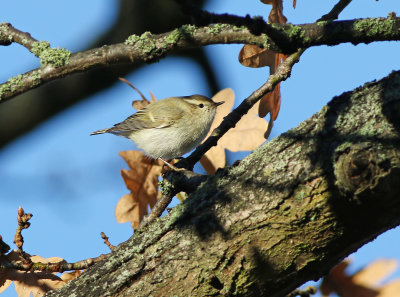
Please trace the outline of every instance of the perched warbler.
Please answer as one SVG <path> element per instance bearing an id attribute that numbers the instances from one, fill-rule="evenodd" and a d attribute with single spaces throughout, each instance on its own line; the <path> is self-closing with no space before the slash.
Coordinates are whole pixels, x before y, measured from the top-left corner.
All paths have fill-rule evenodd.
<path id="1" fill-rule="evenodd" d="M 200 144 L 207 134 L 213 121 L 216 112 L 216 108 L 225 102 L 214 102 L 210 98 L 200 95 L 191 95 L 193 96 L 175 97 L 171 97 L 151 103 L 126 119 L 110 128 L 94 131 L 91 135 L 106 133 L 110 133 L 129 138 L 147 155 L 155 159 L 159 158 L 164 160 L 177 158 L 190 151 Z"/>

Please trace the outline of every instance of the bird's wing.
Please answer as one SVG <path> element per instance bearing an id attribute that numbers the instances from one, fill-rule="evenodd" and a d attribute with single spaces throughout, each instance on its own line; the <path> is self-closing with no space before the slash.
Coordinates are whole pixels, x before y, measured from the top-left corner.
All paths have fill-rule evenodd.
<path id="1" fill-rule="evenodd" d="M 107 132 L 124 132 L 140 130 L 144 129 L 157 128 L 163 128 L 168 127 L 172 125 L 183 116 L 183 111 L 180 109 L 167 107 L 163 106 L 162 109 L 155 107 L 157 108 L 149 108 L 143 109 L 132 115 L 122 122 L 115 125 Z"/>

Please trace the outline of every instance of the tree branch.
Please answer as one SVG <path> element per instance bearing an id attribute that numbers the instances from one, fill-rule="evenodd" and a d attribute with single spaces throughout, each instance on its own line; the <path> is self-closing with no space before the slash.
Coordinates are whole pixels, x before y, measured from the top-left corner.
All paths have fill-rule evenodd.
<path id="1" fill-rule="evenodd" d="M 250 108 L 266 94 L 274 90 L 275 86 L 279 83 L 285 80 L 290 76 L 293 65 L 298 62 L 305 49 L 302 48 L 287 58 L 287 60 L 280 64 L 274 74 L 270 75 L 266 83 L 247 98 L 232 112 L 224 119 L 220 126 L 215 129 L 210 137 L 189 156 L 184 162 L 186 163 L 181 165 L 189 168 L 193 168 L 194 164 L 198 162 L 203 155 L 213 146 L 217 145 L 217 141 L 230 129 L 236 125 L 243 115 L 247 113 Z M 331 21 L 337 18 L 338 16 L 351 1 L 352 0 L 339 0 L 339 2 L 334 6 L 330 12 L 319 19 L 320 20 Z M 186 1 L 182 0 L 178 0 L 185 8 L 188 5 Z"/>
<path id="2" fill-rule="evenodd" d="M 303 50 L 300 50 L 287 58 L 283 63 L 279 64 L 274 74 L 270 75 L 266 83 L 255 91 L 227 116 L 223 120 L 219 127 L 216 128 L 205 142 L 195 149 L 193 153 L 184 160 L 184 164 L 188 166 L 188 168 L 192 168 L 210 148 L 216 145 L 218 140 L 230 129 L 236 126 L 236 125 L 243 115 L 247 113 L 254 104 L 259 101 L 262 96 L 274 89 L 277 84 L 285 80 L 290 76 L 293 65 L 298 62 Z"/>
<path id="3" fill-rule="evenodd" d="M 148 63 L 156 61 L 173 51 L 214 44 L 231 44 L 235 43 L 254 44 L 265 48 L 278 49 L 266 34 L 254 35 L 246 28 L 225 24 L 216 24 L 208 27 L 198 27 L 191 25 L 186 25 L 171 32 L 155 35 L 146 32 L 140 36 L 132 35 L 123 43 L 111 45 L 69 55 L 65 52 L 60 53 L 61 49 L 55 51 L 58 57 L 46 56 L 46 65 L 21 75 L 12 78 L 7 82 L 0 85 L 0 104 L 20 94 L 49 82 L 71 74 L 86 71 L 103 66 L 128 63 L 133 64 Z M 289 38 L 294 48 L 306 48 L 322 44 L 333 45 L 348 42 L 355 44 L 387 40 L 400 40 L 400 19 L 391 14 L 386 18 L 375 18 L 346 21 L 326 22 L 294 26 L 289 24 L 273 24 L 274 28 Z M 1 28 L 0 43 L 6 44 L 12 40 L 8 36 L 13 34 L 12 27 L 3 24 Z M 45 52 L 53 49 L 48 48 Z M 42 55 L 40 57 L 43 65 Z"/>
<path id="4" fill-rule="evenodd" d="M 400 72 L 395 72 L 383 80 L 367 84 L 363 87 L 335 98 L 316 115 L 258 149 L 235 166 L 220 171 L 205 182 L 181 204 L 176 207 L 166 216 L 141 229 L 128 241 L 115 248 L 109 258 L 87 270 L 82 276 L 56 291 L 49 292 L 46 296 L 92 296 L 96 295 L 119 296 L 203 296 L 208 295 L 281 296 L 290 292 L 304 282 L 321 277 L 338 261 L 381 233 L 400 224 L 400 206 L 398 181 L 400 177 Z"/>
<path id="5" fill-rule="evenodd" d="M 338 19 L 339 14 L 350 4 L 352 0 L 339 0 L 339 2 L 334 6 L 330 12 L 322 16 L 318 21 L 330 21 Z"/>

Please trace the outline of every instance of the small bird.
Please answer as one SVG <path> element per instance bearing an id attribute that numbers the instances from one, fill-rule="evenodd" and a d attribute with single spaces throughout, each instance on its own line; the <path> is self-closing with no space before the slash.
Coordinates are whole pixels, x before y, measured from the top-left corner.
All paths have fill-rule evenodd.
<path id="1" fill-rule="evenodd" d="M 126 119 L 110 128 L 95 131 L 90 135 L 95 135 L 105 133 L 109 133 L 129 138 L 147 155 L 155 159 L 160 159 L 163 161 L 177 158 L 190 151 L 200 144 L 207 134 L 213 121 L 218 106 L 225 102 L 215 102 L 206 96 L 198 95 L 190 95 L 192 96 L 175 97 L 171 97 L 151 103 Z"/>

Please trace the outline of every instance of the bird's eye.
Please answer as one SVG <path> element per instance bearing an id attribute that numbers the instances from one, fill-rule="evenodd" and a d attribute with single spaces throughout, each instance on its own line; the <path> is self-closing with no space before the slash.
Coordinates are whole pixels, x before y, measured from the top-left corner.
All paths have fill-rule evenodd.
<path id="1" fill-rule="evenodd" d="M 198 105 L 201 109 L 202 108 L 204 107 L 204 103 L 203 105 L 202 103 Z"/>

